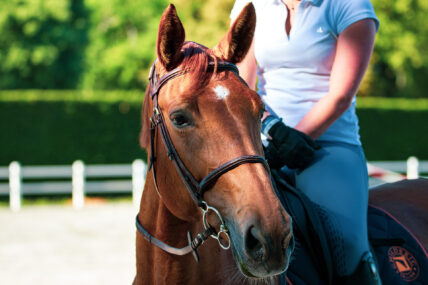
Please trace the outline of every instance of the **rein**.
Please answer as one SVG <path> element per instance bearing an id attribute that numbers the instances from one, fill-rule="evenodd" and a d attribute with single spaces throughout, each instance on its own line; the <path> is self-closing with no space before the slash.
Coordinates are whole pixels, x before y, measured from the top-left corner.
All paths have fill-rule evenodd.
<path id="1" fill-rule="evenodd" d="M 144 229 L 136 216 L 136 226 L 138 231 L 146 240 L 165 251 L 177 255 L 184 255 L 192 252 L 196 260 L 199 261 L 197 249 L 210 236 L 218 241 L 220 247 L 226 250 L 230 248 L 230 241 L 229 232 L 219 211 L 213 207 L 209 206 L 203 199 L 204 193 L 213 187 L 218 178 L 229 171 L 243 164 L 250 163 L 262 163 L 269 172 L 269 167 L 264 157 L 257 155 L 244 155 L 231 160 L 221 165 L 206 176 L 199 183 L 194 177 L 185 165 L 175 148 L 166 126 L 165 120 L 158 102 L 159 91 L 168 81 L 181 76 L 190 71 L 179 67 L 167 73 L 158 80 L 155 68 L 155 62 L 150 69 L 149 81 L 151 88 L 151 95 L 154 105 L 153 111 L 150 121 L 150 136 L 151 150 L 148 171 L 152 170 L 154 182 L 157 193 L 161 196 L 157 185 L 156 174 L 155 138 L 157 129 L 159 131 L 169 159 L 173 161 L 177 171 L 196 205 L 201 208 L 203 215 L 203 222 L 204 230 L 193 239 L 191 233 L 187 231 L 188 245 L 182 248 L 178 248 L 172 247 L 155 238 Z M 209 62 L 207 72 L 217 72 L 232 71 L 244 82 L 239 75 L 238 69 L 234 64 L 223 61 L 217 62 Z M 207 216 L 210 212 L 214 212 L 217 216 L 220 222 L 220 230 L 217 232 L 207 221 Z M 223 236 L 227 237 L 227 243 L 222 242 Z"/>

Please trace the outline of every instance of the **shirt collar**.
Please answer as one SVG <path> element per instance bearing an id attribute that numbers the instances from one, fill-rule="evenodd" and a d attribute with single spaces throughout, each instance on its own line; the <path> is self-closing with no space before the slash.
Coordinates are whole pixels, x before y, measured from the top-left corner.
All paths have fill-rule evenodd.
<path id="1" fill-rule="evenodd" d="M 322 2 L 324 0 L 302 0 L 302 2 L 312 4 L 314 6 L 319 6 Z"/>
<path id="2" fill-rule="evenodd" d="M 322 0 L 302 0 L 302 3 L 308 3 L 314 6 L 318 6 L 324 1 Z M 281 0 L 277 0 L 279 4 L 280 3 L 282 4 L 281 2 L 283 1 Z"/>

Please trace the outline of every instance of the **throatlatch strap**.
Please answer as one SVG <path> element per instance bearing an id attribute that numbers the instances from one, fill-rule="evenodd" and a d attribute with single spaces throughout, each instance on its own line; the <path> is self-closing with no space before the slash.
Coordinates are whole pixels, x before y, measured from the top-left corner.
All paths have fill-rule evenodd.
<path id="1" fill-rule="evenodd" d="M 150 243 L 169 253 L 176 255 L 185 255 L 189 253 L 194 252 L 194 254 L 196 261 L 199 261 L 199 257 L 197 254 L 197 248 L 204 243 L 205 240 L 209 238 L 210 235 L 215 233 L 215 228 L 211 227 L 198 234 L 194 239 L 191 239 L 191 235 L 192 234 L 188 233 L 189 238 L 188 242 L 190 243 L 188 245 L 182 248 L 178 248 L 170 246 L 165 243 L 154 237 L 146 230 L 144 228 L 140 223 L 137 214 L 136 219 L 136 226 L 139 233 Z"/>

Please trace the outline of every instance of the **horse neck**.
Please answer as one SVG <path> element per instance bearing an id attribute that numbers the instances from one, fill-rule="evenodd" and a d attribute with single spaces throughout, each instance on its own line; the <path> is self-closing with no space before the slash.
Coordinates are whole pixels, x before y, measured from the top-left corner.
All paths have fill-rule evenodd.
<path id="1" fill-rule="evenodd" d="M 144 187 L 143 194 L 140 205 L 139 215 L 139 219 L 142 224 L 148 231 L 154 235 L 157 232 L 163 235 L 170 235 L 172 231 L 177 231 L 183 228 L 189 228 L 190 223 L 182 220 L 177 217 L 172 213 L 168 209 L 157 192 L 153 181 L 153 177 L 148 172 L 147 176 L 147 180 Z M 166 239 L 169 237 L 163 237 Z"/>

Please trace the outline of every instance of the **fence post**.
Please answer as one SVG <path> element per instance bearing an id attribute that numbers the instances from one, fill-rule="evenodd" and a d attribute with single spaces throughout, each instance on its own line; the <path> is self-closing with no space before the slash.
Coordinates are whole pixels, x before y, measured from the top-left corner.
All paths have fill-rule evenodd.
<path id="1" fill-rule="evenodd" d="M 408 158 L 407 163 L 407 179 L 415 179 L 419 178 L 419 172 L 418 167 L 419 169 L 419 163 L 417 158 L 413 156 L 412 156 Z"/>
<path id="2" fill-rule="evenodd" d="M 20 210 L 21 208 L 21 201 L 22 195 L 21 188 L 22 182 L 21 167 L 19 163 L 15 161 L 14 161 L 10 163 L 9 168 L 9 178 L 10 198 L 9 196 L 11 210 L 15 212 Z"/>
<path id="3" fill-rule="evenodd" d="M 132 166 L 132 189 L 133 203 L 136 208 L 138 208 L 141 198 L 143 190 L 144 185 L 146 165 L 145 164 L 142 159 L 137 159 L 133 161 Z"/>
<path id="4" fill-rule="evenodd" d="M 83 208 L 84 204 L 84 197 L 85 175 L 84 170 L 85 168 L 84 163 L 80 160 L 78 160 L 72 163 L 72 202 L 73 206 L 75 209 L 79 209 Z"/>

